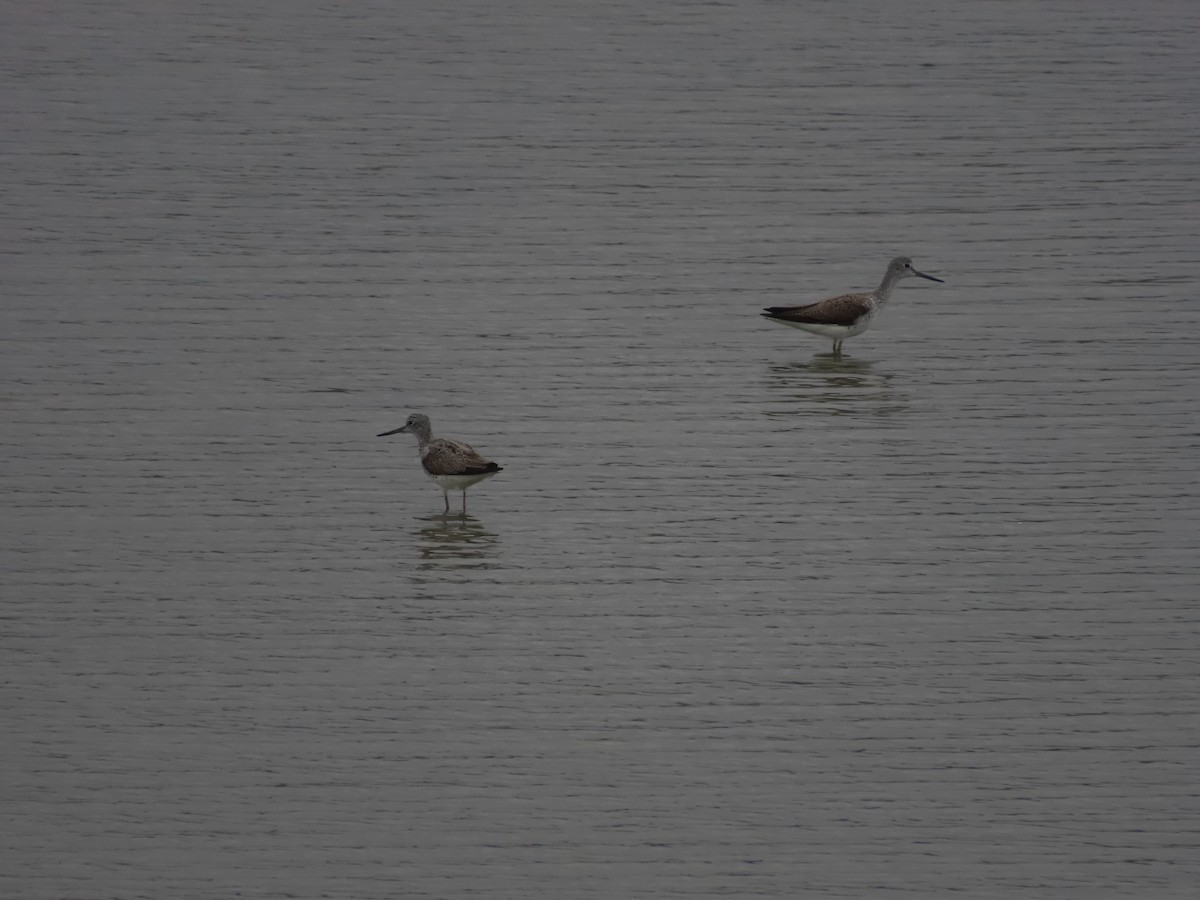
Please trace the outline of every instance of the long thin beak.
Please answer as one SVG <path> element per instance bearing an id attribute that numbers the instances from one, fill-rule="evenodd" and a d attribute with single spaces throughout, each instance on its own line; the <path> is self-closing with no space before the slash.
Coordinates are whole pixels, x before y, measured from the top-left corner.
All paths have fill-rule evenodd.
<path id="1" fill-rule="evenodd" d="M 390 431 L 384 432 L 377 435 L 379 437 L 388 436 L 393 435 L 397 433 L 403 432 L 407 426 L 402 426 L 397 428 Z"/>
<path id="2" fill-rule="evenodd" d="M 945 283 L 943 279 L 938 278 L 925 274 L 913 269 L 913 274 L 926 279 L 940 283 Z"/>

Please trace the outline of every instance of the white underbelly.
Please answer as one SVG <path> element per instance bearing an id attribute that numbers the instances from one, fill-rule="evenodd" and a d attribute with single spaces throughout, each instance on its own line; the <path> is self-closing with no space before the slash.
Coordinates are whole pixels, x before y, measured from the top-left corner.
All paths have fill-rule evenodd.
<path id="1" fill-rule="evenodd" d="M 493 471 L 483 473 L 460 475 L 436 475 L 427 473 L 431 479 L 444 490 L 464 490 L 498 473 Z"/>
<path id="2" fill-rule="evenodd" d="M 871 317 L 863 317 L 850 326 L 818 323 L 792 322 L 781 319 L 773 319 L 772 321 L 811 333 L 821 335 L 833 339 L 842 339 L 860 334 L 868 328 L 871 322 Z"/>

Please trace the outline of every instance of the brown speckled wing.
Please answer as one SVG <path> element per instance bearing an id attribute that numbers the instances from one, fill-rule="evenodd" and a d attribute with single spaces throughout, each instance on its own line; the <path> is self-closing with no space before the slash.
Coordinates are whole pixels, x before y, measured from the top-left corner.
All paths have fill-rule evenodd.
<path id="1" fill-rule="evenodd" d="M 768 308 L 765 313 L 773 318 L 785 321 L 842 326 L 851 326 L 869 310 L 861 295 L 845 295 L 802 306 Z"/>
<path id="2" fill-rule="evenodd" d="M 479 474 L 501 470 L 498 465 L 482 457 L 470 446 L 458 441 L 443 439 L 439 439 L 428 443 L 422 455 L 422 465 L 430 475 L 462 475 Z"/>

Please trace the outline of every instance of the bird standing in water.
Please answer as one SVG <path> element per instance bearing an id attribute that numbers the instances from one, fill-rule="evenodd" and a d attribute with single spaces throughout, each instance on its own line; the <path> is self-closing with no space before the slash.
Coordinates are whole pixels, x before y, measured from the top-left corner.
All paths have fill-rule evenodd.
<path id="1" fill-rule="evenodd" d="M 915 276 L 944 284 L 942 279 L 917 271 L 908 257 L 897 257 L 890 262 L 880 286 L 873 291 L 841 295 L 806 305 L 768 308 L 761 314 L 769 320 L 833 339 L 833 355 L 840 356 L 844 339 L 863 333 L 890 298 L 891 291 L 899 280 Z"/>
<path id="2" fill-rule="evenodd" d="M 411 414 L 403 426 L 377 435 L 381 437 L 401 433 L 411 433 L 416 436 L 422 465 L 427 475 L 443 489 L 446 514 L 450 509 L 448 494 L 449 490 L 461 490 L 463 495 L 462 514 L 466 514 L 466 489 L 502 471 L 502 467 L 482 457 L 471 447 L 463 442 L 444 438 L 434 439 L 432 435 L 431 422 L 428 416 L 421 414 Z"/>

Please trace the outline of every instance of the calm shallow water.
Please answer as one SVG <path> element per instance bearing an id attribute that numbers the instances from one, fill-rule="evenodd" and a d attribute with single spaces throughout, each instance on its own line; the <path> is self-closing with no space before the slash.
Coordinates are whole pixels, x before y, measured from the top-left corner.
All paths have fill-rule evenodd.
<path id="1" fill-rule="evenodd" d="M 1182 2 L 1047 9 L 1042 4 L 893 4 L 885 20 L 845 5 L 732 4 L 402 6 L 379 3 L 298 12 L 285 4 L 82 7 L 67 19 L 28 10 L 4 33 L 6 237 L 2 670 L 5 768 L 0 893 L 15 897 L 670 897 L 764 896 L 1191 897 L 1200 878 L 1196 784 L 1198 462 L 1195 267 L 1198 14 Z M 827 341 L 763 322 L 759 308 L 872 287 L 900 252 L 948 283 L 903 282 L 881 319 L 834 361 Z M 446 518 L 406 436 L 375 438 L 417 410 L 506 467 L 470 493 L 470 516 Z"/>

